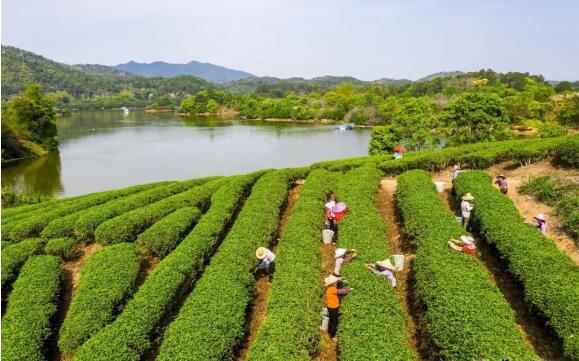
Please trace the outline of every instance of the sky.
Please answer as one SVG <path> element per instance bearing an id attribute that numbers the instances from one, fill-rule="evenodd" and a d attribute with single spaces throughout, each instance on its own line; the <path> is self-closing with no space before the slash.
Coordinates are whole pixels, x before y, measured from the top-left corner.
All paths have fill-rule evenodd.
<path id="1" fill-rule="evenodd" d="M 497 71 L 520 71 L 543 75 L 550 80 L 579 80 L 579 0 L 262 0 L 132 0 L 103 0 L 93 1 L 71 0 L 2 0 L 1 44 L 17 46 L 63 63 L 91 63 L 114 65 L 132 60 L 140 62 L 162 61 L 180 63 L 196 60 L 246 71 L 261 76 L 291 77 L 296 76 L 308 78 L 325 75 L 349 75 L 364 80 L 384 78 L 405 78 L 413 80 L 435 72 L 456 70 L 469 71 L 490 68 Z"/>

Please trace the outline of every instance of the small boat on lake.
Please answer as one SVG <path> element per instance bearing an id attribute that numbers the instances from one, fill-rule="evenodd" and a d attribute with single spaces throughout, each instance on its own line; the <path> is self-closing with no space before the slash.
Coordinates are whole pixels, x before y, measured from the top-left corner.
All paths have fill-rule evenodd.
<path id="1" fill-rule="evenodd" d="M 352 130 L 355 128 L 355 124 L 353 123 L 346 123 L 348 124 L 343 124 L 333 126 L 335 127 L 333 128 L 341 131 Z"/>
<path id="2" fill-rule="evenodd" d="M 123 111 L 124 115 L 128 115 L 129 113 L 129 109 L 125 107 L 121 107 L 121 108 Z"/>

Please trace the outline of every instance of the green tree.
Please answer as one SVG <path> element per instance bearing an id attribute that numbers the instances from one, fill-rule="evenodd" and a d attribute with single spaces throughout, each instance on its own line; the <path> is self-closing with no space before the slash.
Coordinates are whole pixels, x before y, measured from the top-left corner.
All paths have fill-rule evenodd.
<path id="1" fill-rule="evenodd" d="M 443 110 L 442 119 L 449 137 L 449 144 L 454 145 L 487 141 L 492 141 L 508 139 L 512 138 L 513 134 L 508 128 L 509 120 L 505 109 L 503 100 L 497 95 L 492 93 L 470 92 L 462 95 L 450 102 L 448 106 Z"/>
<path id="2" fill-rule="evenodd" d="M 427 97 L 411 98 L 403 104 L 395 114 L 391 124 L 383 127 L 377 127 L 373 129 L 369 149 L 369 154 L 378 154 L 391 151 L 396 145 L 401 144 L 412 150 L 420 150 L 433 148 L 435 144 L 435 138 L 433 133 L 433 129 L 436 125 L 435 106 L 433 102 Z"/>
<path id="3" fill-rule="evenodd" d="M 579 95 L 574 95 L 564 99 L 564 103 L 557 113 L 556 118 L 558 122 L 566 126 L 577 128 L 579 127 Z"/>
<path id="4" fill-rule="evenodd" d="M 41 145 L 47 150 L 51 151 L 57 149 L 58 143 L 56 139 L 57 131 L 55 120 L 54 102 L 53 98 L 44 94 L 42 88 L 39 84 L 29 84 L 22 95 L 12 98 L 8 103 L 6 112 L 3 119 L 18 137 Z"/>
<path id="5" fill-rule="evenodd" d="M 561 81 L 555 85 L 555 89 L 556 93 L 561 93 L 571 91 L 575 90 L 574 89 L 572 83 L 571 83 L 567 81 Z"/>

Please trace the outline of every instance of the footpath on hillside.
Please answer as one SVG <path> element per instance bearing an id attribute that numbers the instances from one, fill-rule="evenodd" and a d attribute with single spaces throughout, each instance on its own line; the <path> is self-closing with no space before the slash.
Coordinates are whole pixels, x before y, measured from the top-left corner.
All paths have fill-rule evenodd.
<path id="1" fill-rule="evenodd" d="M 524 218 L 529 221 L 533 221 L 533 216 L 539 213 L 545 214 L 549 222 L 549 226 L 546 236 L 554 241 L 556 245 L 561 251 L 565 253 L 579 265 L 579 249 L 572 238 L 560 230 L 560 222 L 557 216 L 554 215 L 554 209 L 546 204 L 536 201 L 530 196 L 519 193 L 517 188 L 532 177 L 550 175 L 573 182 L 579 183 L 579 170 L 571 169 L 555 168 L 549 160 L 544 160 L 522 167 L 517 163 L 510 161 L 497 164 L 485 170 L 494 177 L 500 174 L 506 175 L 509 188 L 507 195 L 513 202 L 516 207 Z M 451 183 L 452 168 L 447 168 L 439 172 L 433 173 L 433 180 L 438 181 L 443 181 L 448 187 Z"/>
<path id="2" fill-rule="evenodd" d="M 526 344 L 538 355 L 544 360 L 559 360 L 563 359 L 561 343 L 553 331 L 544 325 L 548 324 L 544 318 L 529 310 L 525 302 L 523 288 L 508 270 L 508 265 L 502 261 L 495 247 L 487 242 L 476 233 L 472 233 L 477 247 L 477 256 L 483 264 L 492 283 L 496 284 L 499 290 L 514 312 L 517 325 L 524 335 Z M 460 205 L 454 198 L 452 194 L 452 185 L 448 176 L 449 182 L 441 174 L 437 173 L 432 175 L 433 182 L 445 180 L 445 189 L 439 195 L 449 210 L 456 216 L 460 216 Z"/>
<path id="3" fill-rule="evenodd" d="M 249 351 L 256 337 L 260 327 L 265 320 L 267 313 L 267 307 L 269 299 L 269 295 L 272 285 L 266 276 L 257 279 L 253 302 L 247 320 L 247 328 L 246 335 L 241 347 L 236 351 L 237 355 L 236 360 L 241 361 L 246 360 Z M 280 219 L 280 225 L 277 233 L 269 247 L 275 254 L 277 250 L 277 244 L 283 233 L 291 217 L 293 208 L 299 196 L 300 191 L 303 185 L 303 180 L 297 180 L 288 193 L 287 203 Z"/>
<path id="4" fill-rule="evenodd" d="M 322 331 L 320 337 L 319 353 L 318 353 L 314 361 L 335 361 L 338 359 L 337 354 L 337 343 L 331 340 L 327 332 Z M 334 243 L 327 244 L 321 243 L 321 265 L 324 278 L 333 273 L 335 263 L 334 252 L 336 247 Z M 326 307 L 325 296 L 325 292 L 322 294 L 321 307 Z M 335 197 L 335 194 L 331 195 Z"/>
<path id="5" fill-rule="evenodd" d="M 47 355 L 47 359 L 51 361 L 60 360 L 66 360 L 61 353 L 58 346 L 58 339 L 60 328 L 65 318 L 72 301 L 74 297 L 81 278 L 81 271 L 84 264 L 92 255 L 104 247 L 98 243 L 82 243 L 75 248 L 79 253 L 78 257 L 70 261 L 66 261 L 61 264 L 62 276 L 60 298 L 58 305 L 58 309 L 53 326 L 55 331 L 53 336 L 50 340 Z"/>
<path id="6" fill-rule="evenodd" d="M 377 199 L 379 211 L 388 228 L 387 241 L 388 241 L 391 254 L 400 254 L 404 255 L 404 269 L 396 273 L 397 285 L 396 291 L 398 299 L 408 315 L 407 322 L 407 333 L 409 337 L 410 346 L 416 355 L 418 360 L 431 360 L 433 352 L 430 352 L 433 346 L 427 331 L 427 326 L 423 310 L 424 306 L 417 297 L 414 292 L 415 278 L 414 267 L 415 249 L 407 245 L 403 240 L 401 232 L 402 223 L 397 213 L 395 195 L 397 184 L 396 178 L 390 177 L 386 177 L 381 180 Z"/>

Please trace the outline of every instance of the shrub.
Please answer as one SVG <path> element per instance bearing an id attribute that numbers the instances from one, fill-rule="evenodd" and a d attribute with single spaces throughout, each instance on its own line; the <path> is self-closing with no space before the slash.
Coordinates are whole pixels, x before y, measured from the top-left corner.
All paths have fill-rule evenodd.
<path id="1" fill-rule="evenodd" d="M 57 311 L 56 301 L 59 290 L 61 273 L 60 264 L 61 260 L 57 257 L 44 255 L 31 257 L 24 265 L 9 297 L 6 313 L 2 320 L 2 359 L 9 361 L 19 361 L 23 360 L 38 361 L 45 360 L 44 351 L 44 345 L 52 332 L 50 321 Z"/>
<path id="2" fill-rule="evenodd" d="M 132 291 L 139 269 L 139 260 L 133 244 L 121 243 L 116 245 L 106 247 L 91 256 L 83 266 L 79 285 L 60 330 L 58 344 L 61 351 L 65 354 L 73 353 L 81 344 L 107 324 L 112 321 L 117 309 Z"/>
<path id="3" fill-rule="evenodd" d="M 579 136 L 574 136 L 572 137 L 568 137 L 559 147 L 557 152 L 556 159 L 558 163 L 566 167 L 573 168 L 579 168 L 579 157 L 577 156 L 579 153 Z"/>
<path id="4" fill-rule="evenodd" d="M 5 287 L 9 285 L 15 279 L 20 268 L 31 255 L 42 253 L 46 241 L 38 238 L 33 238 L 8 246 L 1 251 L 1 282 L 2 292 L 6 292 Z"/>
<path id="5" fill-rule="evenodd" d="M 315 170 L 307 178 L 292 211 L 292 216 L 279 240 L 276 255 L 276 270 L 275 281 L 272 286 L 267 307 L 268 315 L 264 323 L 259 330 L 248 356 L 247 360 L 311 360 L 317 350 L 319 343 L 319 328 L 320 296 L 323 290 L 321 282 L 323 276 L 321 268 L 320 234 L 325 217 L 324 206 L 328 194 L 336 188 L 337 175 L 324 170 Z M 295 291 L 298 286 L 299 292 Z"/>
<path id="6" fill-rule="evenodd" d="M 44 248 L 44 252 L 47 254 L 61 257 L 65 260 L 69 260 L 75 258 L 79 256 L 79 252 L 74 249 L 74 248 L 77 243 L 74 239 L 68 238 L 56 238 L 48 240 Z"/>
<path id="7" fill-rule="evenodd" d="M 257 172 L 249 175 L 234 177 L 212 196 L 210 208 L 190 234 L 164 259 L 159 263 L 154 272 L 150 274 L 116 320 L 96 334 L 80 347 L 75 355 L 75 360 L 137 360 L 150 346 L 150 339 L 177 299 L 187 283 L 195 279 L 202 269 L 204 261 L 210 256 L 219 243 L 232 219 L 231 215 L 240 207 L 246 193 L 263 172 Z"/>
<path id="8" fill-rule="evenodd" d="M 156 222 L 177 209 L 188 206 L 195 206 L 205 210 L 209 202 L 212 194 L 223 185 L 225 178 L 220 178 L 192 188 L 184 192 L 176 194 L 148 205 L 120 215 L 103 223 L 96 228 L 94 233 L 96 241 L 103 244 L 125 242 L 131 242 L 135 240 L 138 235 Z"/>
<path id="9" fill-rule="evenodd" d="M 92 213 L 97 209 L 105 206 L 110 203 L 108 202 L 102 205 L 78 211 L 53 220 L 42 230 L 41 237 L 49 238 L 74 237 L 74 225 L 76 221 L 86 213 Z M 151 189 L 155 189 L 169 183 L 165 182 L 161 182 L 159 183 L 153 183 L 131 187 L 136 192 L 131 192 L 110 202 L 120 202 L 125 201 L 146 191 Z"/>
<path id="10" fill-rule="evenodd" d="M 470 192 L 475 198 L 472 216 L 486 240 L 496 246 L 501 257 L 508 263 L 510 272 L 523 284 L 526 300 L 532 308 L 538 310 L 548 319 L 551 326 L 562 341 L 565 356 L 573 360 L 579 360 L 579 338 L 576 333 L 579 328 L 579 309 L 577 301 L 579 297 L 579 267 L 565 254 L 560 251 L 552 241 L 541 234 L 538 230 L 523 223 L 523 219 L 510 199 L 493 187 L 490 176 L 482 171 L 473 171 L 461 174 L 454 183 L 458 196 Z"/>
<path id="11" fill-rule="evenodd" d="M 566 136 L 568 129 L 564 126 L 558 123 L 554 122 L 546 122 L 541 125 L 538 130 L 538 135 L 542 138 L 548 138 Z"/>
<path id="12" fill-rule="evenodd" d="M 160 187 L 151 189 L 144 192 L 133 195 L 124 199 L 121 199 L 110 202 L 82 213 L 74 223 L 74 233 L 78 240 L 86 240 L 94 236 L 95 229 L 101 224 L 107 220 L 162 199 L 204 183 L 214 178 L 214 177 L 209 178 L 195 179 L 183 182 L 173 183 Z"/>
<path id="13" fill-rule="evenodd" d="M 499 291 L 496 285 L 492 284 L 481 262 L 475 258 L 451 249 L 447 243 L 450 239 L 457 239 L 465 232 L 442 202 L 436 191 L 428 173 L 420 170 L 413 170 L 403 174 L 398 178 L 397 201 L 404 223 L 403 231 L 406 236 L 416 238 L 417 249 L 414 267 L 416 274 L 416 291 L 426 306 L 426 317 L 430 334 L 434 343 L 439 349 L 439 358 L 450 360 L 472 360 L 482 358 L 490 360 L 505 358 L 529 360 L 538 359 L 525 345 L 524 337 L 517 327 L 514 313 Z"/>
<path id="14" fill-rule="evenodd" d="M 399 303 L 395 293 L 386 279 L 372 275 L 363 264 L 382 260 L 390 256 L 386 239 L 387 227 L 380 215 L 377 206 L 377 196 L 380 179 L 380 172 L 374 168 L 362 167 L 346 174 L 340 185 L 338 197 L 347 204 L 350 211 L 340 224 L 338 243 L 341 247 L 356 248 L 359 255 L 352 263 L 343 268 L 342 274 L 356 290 L 345 298 L 340 310 L 342 314 L 338 331 L 340 357 L 346 360 L 388 359 L 405 360 L 414 360 L 415 356 L 409 347 L 409 342 L 406 330 L 407 315 Z M 384 330 L 388 330 L 388 336 L 384 337 Z"/>
<path id="15" fill-rule="evenodd" d="M 174 249 L 178 243 L 188 232 L 199 219 L 201 216 L 201 211 L 196 207 L 186 207 L 177 210 L 160 220 L 144 232 L 139 235 L 136 242 L 140 252 L 145 254 L 154 256 L 162 259 Z"/>
<path id="16" fill-rule="evenodd" d="M 71 201 L 59 203 L 59 202 L 52 204 L 48 210 L 43 208 L 34 212 L 27 214 L 27 217 L 21 221 L 12 223 L 12 222 L 5 224 L 2 228 L 3 237 L 7 237 L 15 241 L 19 241 L 27 237 L 39 235 L 42 230 L 53 220 L 72 213 L 101 204 L 113 199 L 137 192 L 143 187 L 141 186 L 136 186 L 119 190 L 109 191 L 97 193 Z"/>
<path id="17" fill-rule="evenodd" d="M 233 349 L 243 338 L 245 331 L 245 313 L 251 302 L 255 281 L 251 270 L 256 266 L 255 249 L 260 246 L 269 244 L 279 225 L 279 215 L 286 198 L 289 184 L 298 173 L 291 170 L 282 170 L 267 174 L 257 182 L 233 226 L 201 277 L 197 282 L 194 290 L 184 303 L 176 319 L 167 327 L 157 360 L 173 360 L 177 359 L 198 360 L 217 360 L 230 359 L 233 355 Z"/>

